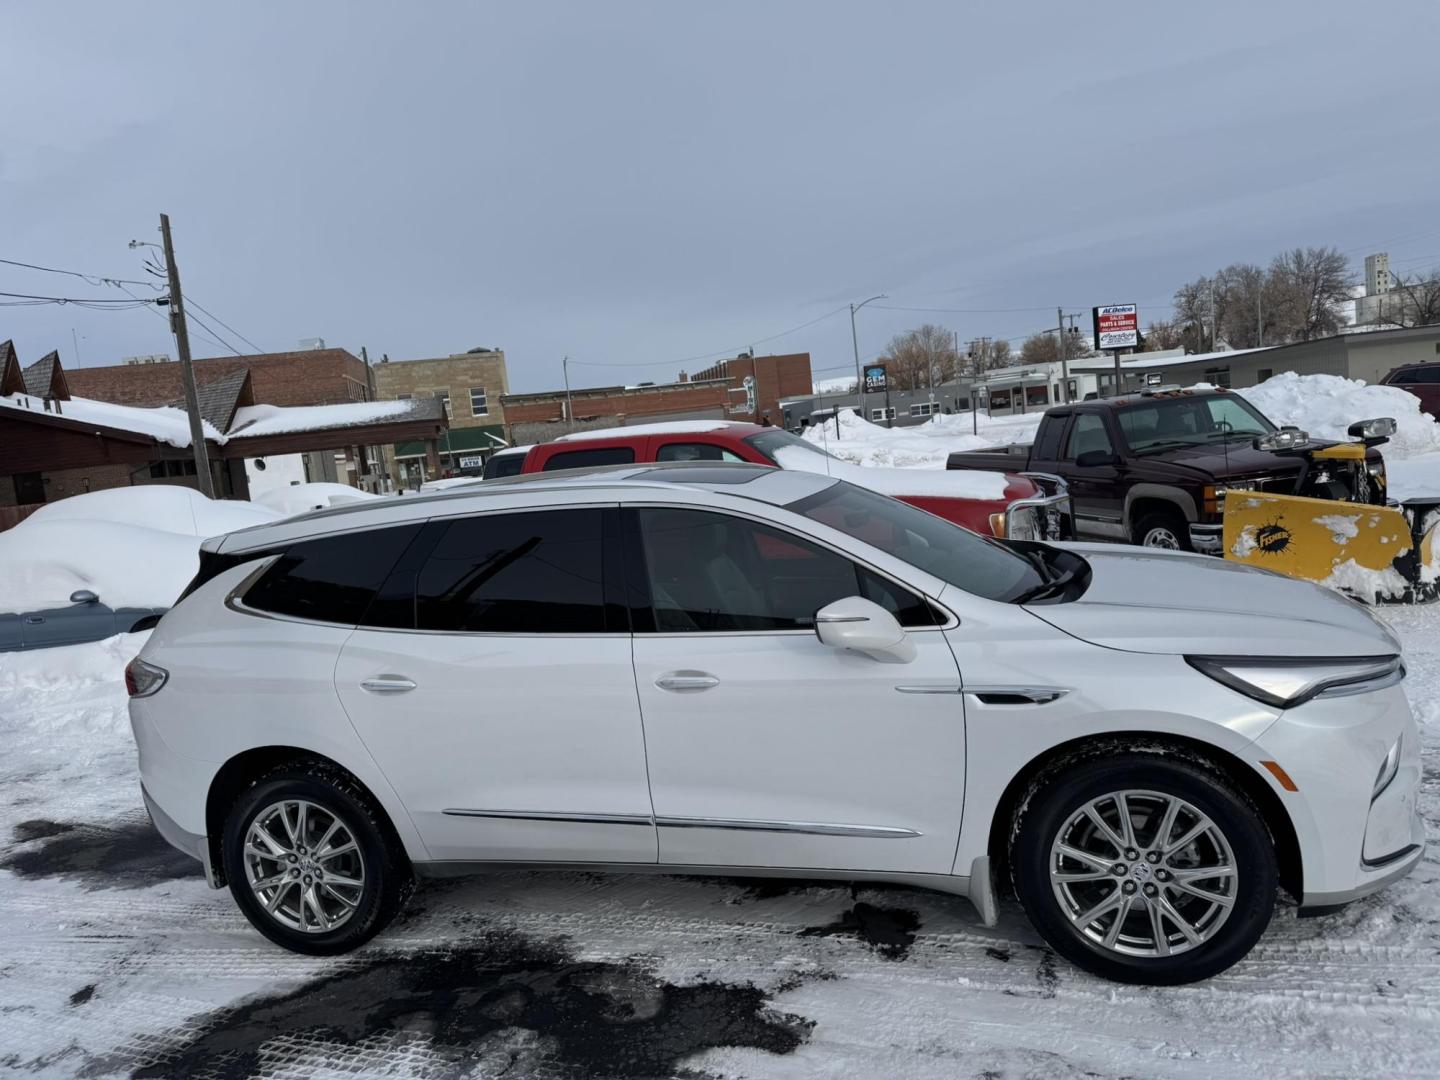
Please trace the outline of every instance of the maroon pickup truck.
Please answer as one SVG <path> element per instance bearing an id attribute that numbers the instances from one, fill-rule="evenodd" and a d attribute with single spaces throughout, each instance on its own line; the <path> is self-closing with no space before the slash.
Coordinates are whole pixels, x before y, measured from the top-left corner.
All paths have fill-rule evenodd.
<path id="1" fill-rule="evenodd" d="M 1350 487 L 1305 455 L 1286 448 L 1288 429 L 1282 431 L 1240 395 L 1218 388 L 1203 390 L 1158 390 L 1050 408 L 1043 416 L 1033 443 L 949 454 L 947 468 L 1042 472 L 1062 477 L 1073 499 L 1075 531 L 1082 538 L 1219 554 L 1222 548 L 1224 496 L 1226 492 L 1251 490 L 1344 499 L 1351 497 Z M 1368 445 L 1362 484 L 1369 492 L 1366 502 L 1384 503 L 1385 473 L 1380 451 Z"/>

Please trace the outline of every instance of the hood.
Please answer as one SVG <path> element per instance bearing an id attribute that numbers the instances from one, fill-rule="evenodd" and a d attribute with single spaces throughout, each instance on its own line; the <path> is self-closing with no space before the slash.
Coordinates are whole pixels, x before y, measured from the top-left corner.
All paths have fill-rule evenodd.
<path id="1" fill-rule="evenodd" d="M 1092 569 L 1092 581 L 1082 597 L 1069 603 L 1027 605 L 1028 612 L 1070 635 L 1103 647 L 1143 653 L 1306 657 L 1392 655 L 1401 652 L 1399 640 L 1362 605 L 1318 585 L 1209 556 L 1112 545 L 1058 544 L 1083 556 Z"/>
<path id="2" fill-rule="evenodd" d="M 1152 455 L 1139 455 L 1136 460 L 1161 462 L 1199 470 L 1214 476 L 1285 475 L 1298 472 L 1302 465 L 1302 458 L 1296 455 L 1284 455 L 1253 449 L 1248 439 L 1235 439 L 1228 444 L 1228 452 L 1219 442 L 1172 448 Z"/>

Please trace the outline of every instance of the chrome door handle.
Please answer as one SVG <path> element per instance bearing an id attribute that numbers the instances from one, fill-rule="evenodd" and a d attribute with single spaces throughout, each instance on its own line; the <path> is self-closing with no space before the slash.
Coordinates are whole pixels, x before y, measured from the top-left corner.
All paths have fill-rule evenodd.
<path id="1" fill-rule="evenodd" d="M 362 681 L 360 685 L 362 689 L 374 693 L 401 693 L 415 689 L 417 684 L 413 681 L 407 678 L 396 676 L 384 676 Z"/>
<path id="2" fill-rule="evenodd" d="M 719 679 L 707 673 L 699 672 L 675 672 L 660 676 L 655 681 L 655 685 L 661 689 L 673 691 L 698 691 L 716 687 L 719 683 Z"/>

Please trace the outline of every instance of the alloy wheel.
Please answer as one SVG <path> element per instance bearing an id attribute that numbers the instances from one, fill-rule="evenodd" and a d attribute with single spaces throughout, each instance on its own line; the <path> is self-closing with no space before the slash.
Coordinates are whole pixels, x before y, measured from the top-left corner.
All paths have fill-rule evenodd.
<path id="1" fill-rule="evenodd" d="M 354 832 L 345 821 L 328 808 L 306 800 L 291 800 L 273 802 L 256 813 L 246 834 L 243 857 L 248 885 L 265 912 L 280 925 L 305 933 L 325 933 L 342 927 L 359 907 L 366 881 L 364 860 Z"/>
<path id="2" fill-rule="evenodd" d="M 1128 956 L 1165 957 L 1196 949 L 1217 935 L 1234 909 L 1240 877 L 1231 845 L 1218 825 L 1195 805 L 1174 796 L 1150 790 L 1130 790 L 1108 793 L 1085 803 L 1066 818 L 1052 841 L 1048 863 L 1051 886 L 1062 911 L 1075 931 L 1095 946 Z"/>
<path id="3" fill-rule="evenodd" d="M 1142 542 L 1142 546 L 1154 547 L 1175 550 L 1181 549 L 1181 545 L 1173 530 L 1165 526 L 1156 526 L 1147 531 Z"/>

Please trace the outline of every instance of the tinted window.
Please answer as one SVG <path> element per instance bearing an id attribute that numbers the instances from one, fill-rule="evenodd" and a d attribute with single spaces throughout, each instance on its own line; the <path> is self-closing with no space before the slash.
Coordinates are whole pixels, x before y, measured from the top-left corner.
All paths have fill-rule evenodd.
<path id="1" fill-rule="evenodd" d="M 1423 384 L 1435 384 L 1440 383 L 1440 367 L 1433 367 L 1424 369 L 1417 373 L 1417 377 L 1416 381 Z"/>
<path id="2" fill-rule="evenodd" d="M 486 479 L 492 479 L 517 475 L 521 473 L 526 455 L 522 453 L 493 454 L 484 466 L 483 474 Z"/>
<path id="3" fill-rule="evenodd" d="M 1002 601 L 1042 581 L 1033 563 L 1003 545 L 899 501 L 841 481 L 809 497 L 790 504 L 786 508 L 853 537 L 974 595 Z"/>
<path id="4" fill-rule="evenodd" d="M 419 531 L 419 524 L 357 532 L 294 543 L 246 593 L 243 603 L 260 611 L 346 625 L 357 624 L 382 581 Z"/>
<path id="5" fill-rule="evenodd" d="M 660 447 L 654 457 L 657 462 L 719 461 L 732 462 L 740 462 L 744 459 L 722 447 L 704 443 L 669 443 Z"/>
<path id="6" fill-rule="evenodd" d="M 1229 394 L 1223 395 L 1158 398 L 1120 410 L 1118 420 L 1126 441 L 1134 452 L 1166 446 L 1203 443 L 1233 435 L 1254 435 L 1268 433 L 1274 428 L 1242 398 Z"/>
<path id="7" fill-rule="evenodd" d="M 1064 413 L 1046 415 L 1040 426 L 1039 437 L 1034 447 L 1033 457 L 1038 461 L 1056 460 L 1059 456 L 1060 444 L 1066 425 L 1069 414 Z"/>
<path id="8" fill-rule="evenodd" d="M 1104 424 L 1104 417 L 1096 413 L 1080 413 L 1076 417 L 1069 436 L 1065 456 L 1067 460 L 1075 460 L 1080 454 L 1092 451 L 1112 452 L 1112 446 Z"/>
<path id="9" fill-rule="evenodd" d="M 546 460 L 542 467 L 542 471 L 583 468 L 632 463 L 636 460 L 633 448 L 623 446 L 615 446 L 571 451 L 558 453 Z"/>
<path id="10" fill-rule="evenodd" d="M 418 575 L 416 590 L 416 622 L 419 629 L 503 633 L 594 633 L 606 630 L 602 567 L 602 512 L 596 508 L 487 515 L 457 520 L 447 525 Z"/>
<path id="11" fill-rule="evenodd" d="M 701 632 L 812 629 L 815 612 L 835 600 L 860 594 L 886 607 L 909 625 L 931 625 L 934 620 L 924 600 L 854 564 L 849 559 L 787 533 L 748 520 L 703 511 L 654 509 L 638 511 L 656 630 Z"/>

